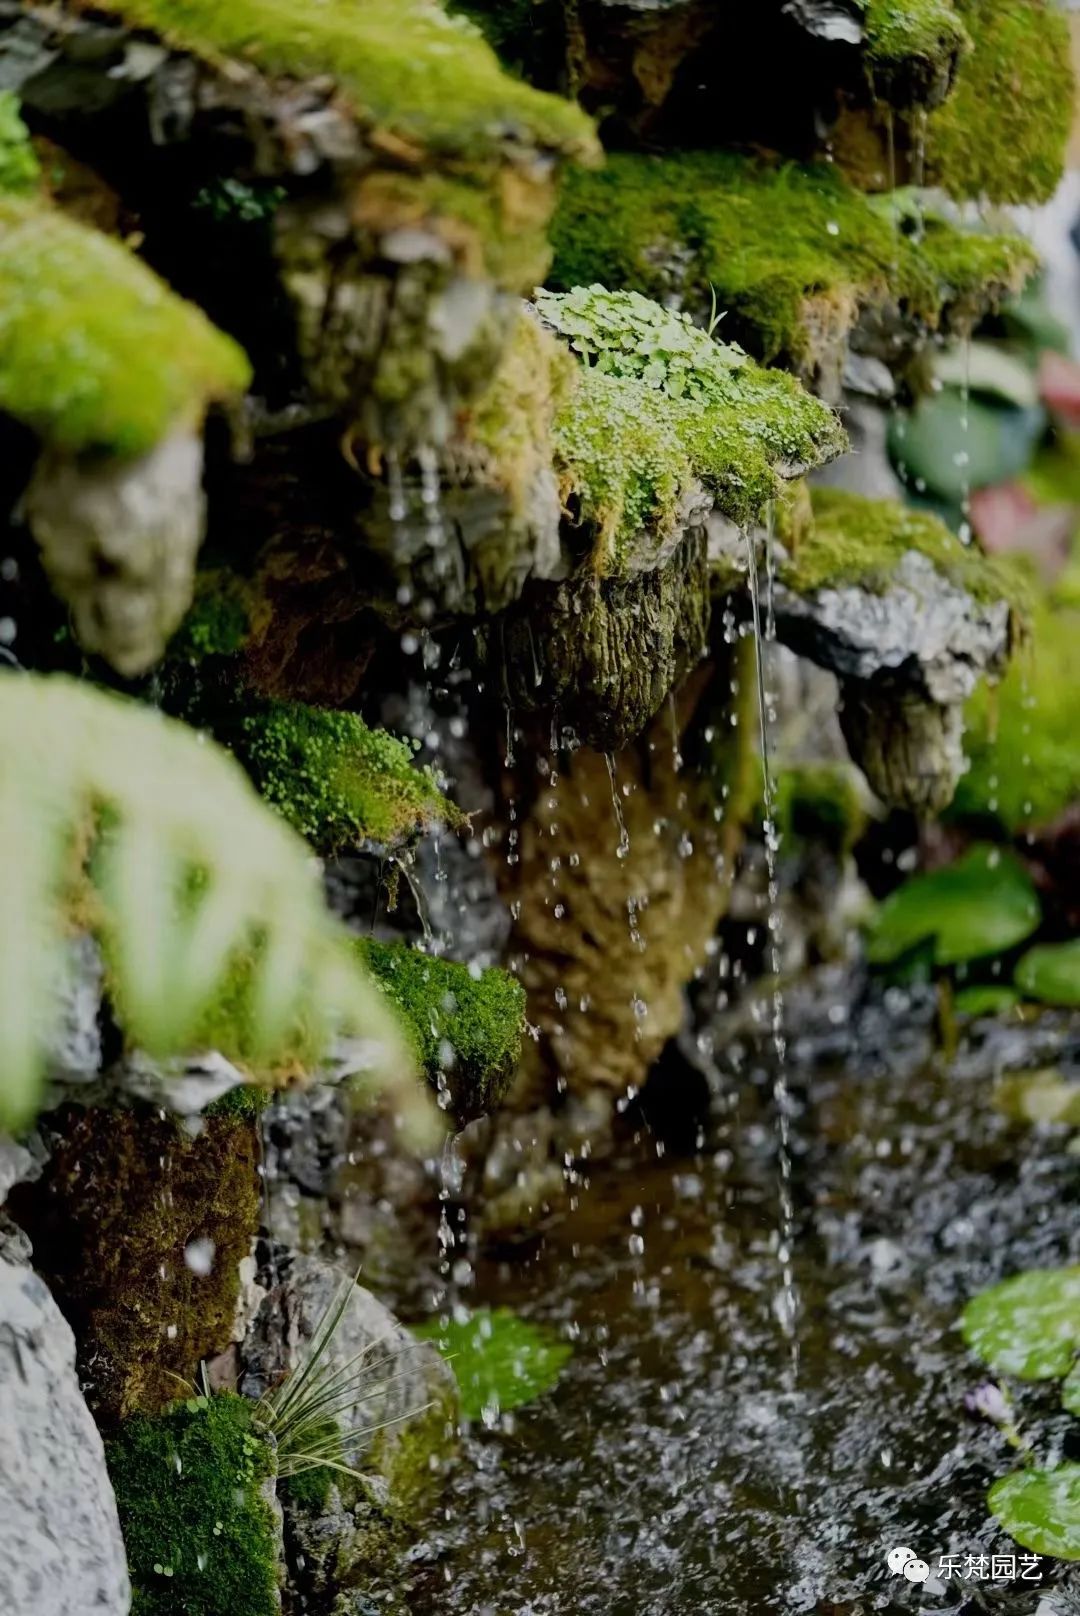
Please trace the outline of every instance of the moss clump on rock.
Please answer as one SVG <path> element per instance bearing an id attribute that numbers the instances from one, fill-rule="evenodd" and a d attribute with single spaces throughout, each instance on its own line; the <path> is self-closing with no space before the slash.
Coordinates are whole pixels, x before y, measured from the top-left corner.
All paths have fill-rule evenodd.
<path id="1" fill-rule="evenodd" d="M 197 576 L 195 599 L 170 644 L 169 655 L 197 663 L 209 657 L 235 655 L 242 649 L 251 632 L 253 603 L 249 589 L 236 574 L 225 570 L 210 570 Z"/>
<path id="2" fill-rule="evenodd" d="M 1073 114 L 1074 85 L 1068 20 L 1053 0 L 955 0 L 958 11 L 975 45 L 961 66 L 953 94 L 929 117 L 925 153 L 928 179 L 961 198 L 984 197 L 999 203 L 1043 202 L 1053 194 L 1063 171 L 1065 146 Z"/>
<path id="3" fill-rule="evenodd" d="M 914 231 L 910 217 L 887 198 L 872 199 L 851 187 L 833 166 L 774 165 L 719 150 L 655 156 L 615 153 L 602 171 L 568 175 L 553 226 L 555 257 L 550 283 L 562 288 L 593 282 L 637 290 L 659 299 L 679 297 L 696 316 L 706 318 L 713 298 L 736 325 L 735 334 L 766 361 L 781 359 L 803 374 L 815 376 L 829 350 L 843 344 L 864 310 L 891 303 L 916 325 L 934 329 L 955 319 L 969 322 L 1000 297 L 1021 285 L 1036 263 L 1030 246 L 1016 238 L 965 231 L 931 215 Z"/>
<path id="4" fill-rule="evenodd" d="M 891 102 L 905 85 L 910 87 L 909 100 L 940 100 L 947 92 L 958 61 L 972 42 L 951 0 L 865 0 L 865 54 L 873 85 Z"/>
<path id="5" fill-rule="evenodd" d="M 195 1138 L 158 1111 L 66 1108 L 49 1121 L 52 1154 L 40 1181 L 13 1190 L 8 1206 L 33 1240 L 37 1264 L 73 1328 L 79 1351 L 80 1377 L 93 1410 L 107 1420 L 158 1410 L 175 1399 L 179 1381 L 193 1381 L 200 1361 L 227 1347 L 231 1337 L 242 1259 L 246 1258 L 259 1221 L 258 1139 L 251 1121 L 233 1116 L 207 1117 Z M 194 1241 L 209 1241 L 214 1256 L 208 1273 L 198 1272 L 185 1255 Z"/>
<path id="6" fill-rule="evenodd" d="M 132 1616 L 272 1616 L 280 1610 L 278 1587 L 278 1530 L 271 1501 L 274 1466 L 273 1449 L 252 1430 L 252 1404 L 236 1395 L 192 1398 L 155 1417 L 133 1417 L 106 1446 L 106 1456 L 126 1546 L 133 1591 Z"/>
<path id="7" fill-rule="evenodd" d="M 7 194 L 34 190 L 40 181 L 40 165 L 31 144 L 29 132 L 22 118 L 18 99 L 12 91 L 0 91 L 0 193 Z"/>
<path id="8" fill-rule="evenodd" d="M 848 853 L 862 835 L 868 820 L 866 802 L 855 770 L 850 764 L 824 762 L 791 764 L 778 770 L 776 782 L 776 820 L 783 845 L 792 840 L 822 845 L 835 854 Z"/>
<path id="9" fill-rule="evenodd" d="M 448 1093 L 451 1108 L 461 1121 L 492 1110 L 508 1088 L 520 1055 L 525 1015 L 525 993 L 518 979 L 496 967 L 477 972 L 462 964 L 426 955 L 408 946 L 361 940 L 356 945 L 360 958 L 398 1011 L 415 1047 L 419 1062 L 432 1085 Z"/>
<path id="10" fill-rule="evenodd" d="M 965 545 L 938 517 L 894 501 L 870 499 L 841 489 L 819 488 L 812 493 L 813 525 L 799 537 L 792 554 L 778 564 L 778 578 L 796 593 L 807 596 L 822 589 L 856 586 L 878 595 L 890 588 L 897 564 L 912 550 L 924 555 L 946 579 L 980 602 L 1008 600 L 1020 616 L 1026 613 L 1030 599 L 1022 575 L 1007 562 L 985 556 L 976 548 Z"/>
<path id="11" fill-rule="evenodd" d="M 30 428 L 49 446 L 75 454 L 92 451 L 132 457 L 150 450 L 175 428 L 199 423 L 209 403 L 244 392 L 251 374 L 244 353 L 194 307 L 177 297 L 121 244 L 79 224 L 32 198 L 0 195 L 0 409 Z"/>
<path id="12" fill-rule="evenodd" d="M 1030 639 L 997 689 L 978 688 L 967 705 L 965 748 L 971 767 L 959 783 L 952 811 L 954 817 L 996 820 L 1011 832 L 1048 823 L 1080 799 L 1080 734 L 1076 719 L 1076 694 L 1080 686 L 1080 610 L 1051 610 L 1043 604 L 1034 609 Z"/>
<path id="13" fill-rule="evenodd" d="M 571 102 L 536 90 L 505 72 L 479 30 L 465 18 L 450 16 L 431 0 L 328 0 L 316 7 L 300 7 L 288 0 L 156 0 L 109 0 L 98 9 L 117 15 L 132 26 L 157 32 L 173 45 L 215 64 L 227 57 L 272 76 L 296 80 L 330 76 L 336 81 L 362 122 L 449 158 L 483 160 L 518 140 L 572 155 L 591 156 L 596 147 L 589 119 Z"/>
<path id="14" fill-rule="evenodd" d="M 579 521 L 596 532 L 595 571 L 618 576 L 625 568 L 625 547 L 645 535 L 658 545 L 678 531 L 696 483 L 731 520 L 744 525 L 759 517 L 783 480 L 840 454 L 846 441 L 835 414 L 782 372 L 765 371 L 734 346 L 718 344 L 688 320 L 635 293 L 614 293 L 594 284 L 562 295 L 541 294 L 537 306 L 583 360 L 577 381 L 554 421 L 556 464 L 564 503 L 574 506 Z"/>
<path id="15" fill-rule="evenodd" d="M 464 821 L 460 813 L 440 792 L 430 771 L 415 767 L 411 746 L 381 730 L 372 730 L 355 714 L 274 701 L 244 712 L 222 734 L 244 763 L 265 799 L 321 852 L 329 854 L 367 842 L 389 845 L 400 843 L 440 822 L 457 827 Z"/>

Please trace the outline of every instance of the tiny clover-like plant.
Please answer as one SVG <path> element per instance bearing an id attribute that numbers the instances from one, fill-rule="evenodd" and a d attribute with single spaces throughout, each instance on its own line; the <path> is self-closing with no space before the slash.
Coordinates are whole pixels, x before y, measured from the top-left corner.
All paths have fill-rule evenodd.
<path id="1" fill-rule="evenodd" d="M 636 292 L 610 291 L 598 284 L 561 294 L 540 289 L 536 294 L 536 307 L 543 320 L 567 340 L 573 352 L 605 374 L 638 380 L 672 397 L 705 403 L 723 403 L 733 399 L 732 375 L 746 364 L 748 358 L 738 346 L 719 343 L 710 335 L 720 317 L 714 308 L 708 331 L 702 330 L 684 313 L 665 308 Z"/>
<path id="2" fill-rule="evenodd" d="M 966 1305 L 959 1324 L 967 1346 L 997 1372 L 1027 1382 L 1063 1380 L 1062 1405 L 1071 1413 L 1080 1414 L 1080 1266 L 1023 1272 L 980 1293 Z M 1045 1469 L 1029 1464 L 992 1484 L 987 1501 L 993 1514 L 1016 1541 L 1035 1552 L 1070 1560 L 1080 1559 L 1080 1464 L 1065 1464 Z"/>
<path id="3" fill-rule="evenodd" d="M 435 1319 L 413 1329 L 419 1339 L 431 1341 L 450 1362 L 459 1386 L 462 1414 L 470 1420 L 489 1419 L 535 1400 L 554 1386 L 573 1349 L 543 1326 L 532 1324 L 506 1308 L 492 1309 L 477 1309 L 464 1322 L 452 1319 L 445 1323 Z"/>
<path id="4" fill-rule="evenodd" d="M 867 953 L 872 965 L 889 965 L 920 946 L 928 948 L 935 966 L 948 967 L 1009 950 L 1027 938 L 1040 923 L 1040 905 L 1033 883 L 1020 861 L 1012 853 L 988 844 L 976 844 L 956 862 L 942 869 L 913 877 L 891 894 L 879 908 L 870 931 Z"/>

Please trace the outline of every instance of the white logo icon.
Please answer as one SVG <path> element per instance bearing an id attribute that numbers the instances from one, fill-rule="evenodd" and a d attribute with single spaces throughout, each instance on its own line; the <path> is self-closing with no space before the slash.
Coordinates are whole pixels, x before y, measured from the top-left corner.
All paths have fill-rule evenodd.
<path id="1" fill-rule="evenodd" d="M 924 1583 L 930 1576 L 929 1564 L 917 1556 L 913 1550 L 904 1546 L 898 1546 L 889 1551 L 887 1558 L 888 1568 L 896 1575 L 902 1574 L 911 1583 Z"/>

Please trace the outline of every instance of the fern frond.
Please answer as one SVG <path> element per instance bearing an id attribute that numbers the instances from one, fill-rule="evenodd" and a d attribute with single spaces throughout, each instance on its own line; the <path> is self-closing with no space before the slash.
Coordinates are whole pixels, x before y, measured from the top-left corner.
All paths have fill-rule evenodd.
<path id="1" fill-rule="evenodd" d="M 405 1122 L 420 1126 L 428 1105 L 385 997 L 369 983 L 342 929 L 324 908 L 317 863 L 302 840 L 260 800 L 238 763 L 206 737 L 152 710 L 59 676 L 0 675 L 0 885 L 6 916 L 0 939 L 0 1126 L 17 1127 L 32 1119 L 42 1077 L 74 881 L 89 882 L 94 926 L 107 958 L 118 1017 L 128 1039 L 158 1057 L 190 1051 L 228 971 L 242 960 L 246 972 L 246 1027 L 252 1054 L 272 1062 L 287 1028 L 303 1025 L 307 1049 L 321 1048 L 337 1033 L 370 1040 L 378 1076 L 392 1087 Z"/>

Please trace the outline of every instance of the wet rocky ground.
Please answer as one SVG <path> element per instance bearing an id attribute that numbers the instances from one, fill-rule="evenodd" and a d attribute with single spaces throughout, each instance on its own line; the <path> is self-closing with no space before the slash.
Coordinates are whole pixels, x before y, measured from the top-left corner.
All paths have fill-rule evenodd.
<path id="1" fill-rule="evenodd" d="M 887 1549 L 906 1543 L 934 1566 L 940 1556 L 1016 1553 L 985 1510 L 986 1486 L 1012 1464 L 999 1432 L 965 1412 L 964 1395 L 981 1380 L 954 1327 L 959 1310 L 975 1290 L 1020 1269 L 1080 1258 L 1080 1172 L 1067 1129 L 1011 1122 L 992 1101 L 1001 1074 L 1050 1067 L 1080 1079 L 1080 1027 L 1045 1017 L 1035 1028 L 976 1023 L 950 1061 L 938 1054 L 933 996 L 872 992 L 842 972 L 818 975 L 786 1003 L 795 1214 L 794 1274 L 800 1300 L 796 1363 L 781 1324 L 773 1057 L 767 1033 L 745 1009 L 712 1027 L 712 1112 L 696 1150 L 682 1155 L 644 1131 L 593 1176 L 572 1216 L 513 1259 L 479 1256 L 462 1301 L 512 1307 L 573 1340 L 575 1353 L 556 1391 L 490 1430 L 473 1430 L 442 1509 L 393 1592 L 415 1616 L 664 1616 L 996 1610 L 1054 1616 L 1080 1609 L 1080 1578 L 1046 1560 L 1041 1581 L 951 1577 L 939 1593 L 903 1582 L 884 1567 Z M 1080 1457 L 1080 1430 L 1036 1390 L 1021 1399 L 1021 1418 L 1041 1457 Z"/>

